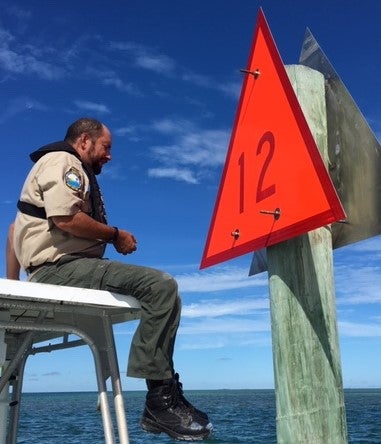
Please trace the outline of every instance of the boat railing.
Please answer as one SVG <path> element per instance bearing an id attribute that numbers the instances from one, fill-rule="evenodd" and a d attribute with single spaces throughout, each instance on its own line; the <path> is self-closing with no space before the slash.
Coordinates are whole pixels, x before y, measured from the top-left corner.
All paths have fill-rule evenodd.
<path id="1" fill-rule="evenodd" d="M 113 324 L 134 320 L 140 318 L 140 304 L 135 298 L 100 290 L 87 289 L 4 279 L 0 279 L 0 444 L 16 444 L 20 414 L 23 378 L 26 362 L 29 355 L 86 345 L 90 347 L 94 360 L 98 391 L 98 405 L 102 415 L 105 444 L 129 444 L 127 421 L 125 411 L 113 328 Z M 110 377 L 111 381 L 117 430 L 115 432 L 109 403 L 106 382 Z"/>

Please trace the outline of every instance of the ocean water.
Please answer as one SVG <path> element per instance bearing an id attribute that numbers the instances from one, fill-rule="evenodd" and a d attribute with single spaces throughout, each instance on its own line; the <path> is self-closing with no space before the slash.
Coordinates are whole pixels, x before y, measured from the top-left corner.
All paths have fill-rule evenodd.
<path id="1" fill-rule="evenodd" d="M 86 392 L 82 393 L 28 393 L 23 395 L 17 444 L 104 444 L 103 431 L 100 412 L 96 410 L 97 400 L 97 393 Z M 276 443 L 275 414 L 275 396 L 273 390 L 215 390 L 211 391 L 186 391 L 185 396 L 200 409 L 208 412 L 214 426 L 213 437 L 204 442 L 219 444 L 245 443 L 250 444 L 265 444 Z M 381 389 L 352 389 L 345 391 L 349 443 L 364 444 L 381 444 Z M 163 434 L 157 435 L 147 434 L 140 429 L 139 422 L 144 404 L 145 392 L 125 392 L 124 397 L 127 413 L 130 444 L 160 444 L 177 442 Z"/>

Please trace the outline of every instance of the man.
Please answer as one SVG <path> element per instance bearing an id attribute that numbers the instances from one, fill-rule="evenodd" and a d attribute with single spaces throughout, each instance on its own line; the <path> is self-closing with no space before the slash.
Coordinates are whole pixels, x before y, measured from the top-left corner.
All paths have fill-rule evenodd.
<path id="1" fill-rule="evenodd" d="M 14 222 L 9 227 L 7 240 L 6 245 L 6 275 L 7 279 L 19 280 L 20 276 L 20 265 L 15 254 L 14 249 L 14 244 L 13 240 L 14 234 Z"/>
<path id="2" fill-rule="evenodd" d="M 213 429 L 206 414 L 192 406 L 184 397 L 181 384 L 174 370 L 172 358 L 176 334 L 179 322 L 181 305 L 176 282 L 172 277 L 158 270 L 145 267 L 124 264 L 102 258 L 107 243 L 112 243 L 116 251 L 124 255 L 132 253 L 137 249 L 137 240 L 131 232 L 107 225 L 102 198 L 96 179 L 104 164 L 111 160 L 111 134 L 107 127 L 95 119 L 81 118 L 69 126 L 64 141 L 47 145 L 32 153 L 30 157 L 35 163 L 24 184 L 18 204 L 18 210 L 14 230 L 14 249 L 18 260 L 27 273 L 29 280 L 54 284 L 107 290 L 136 297 L 141 303 L 141 320 L 132 341 L 127 372 L 129 376 L 146 379 L 148 390 L 145 407 L 141 422 L 142 428 L 146 431 L 154 433 L 164 432 L 178 440 L 199 440 L 208 437 Z"/>

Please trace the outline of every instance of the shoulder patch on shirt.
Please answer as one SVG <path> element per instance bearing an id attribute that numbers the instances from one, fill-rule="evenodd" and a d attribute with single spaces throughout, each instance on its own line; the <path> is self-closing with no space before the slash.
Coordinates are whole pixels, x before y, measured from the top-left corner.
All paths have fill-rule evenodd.
<path id="1" fill-rule="evenodd" d="M 72 167 L 70 170 L 66 172 L 65 177 L 65 182 L 67 186 L 71 189 L 75 191 L 79 191 L 80 190 L 82 186 L 82 182 L 80 174 L 78 170 Z"/>

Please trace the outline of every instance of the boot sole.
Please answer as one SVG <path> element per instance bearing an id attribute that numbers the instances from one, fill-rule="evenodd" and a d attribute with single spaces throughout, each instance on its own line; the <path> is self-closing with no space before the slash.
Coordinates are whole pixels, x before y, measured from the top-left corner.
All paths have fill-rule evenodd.
<path id="1" fill-rule="evenodd" d="M 190 441 L 198 441 L 206 439 L 210 436 L 212 429 L 205 432 L 201 433 L 197 435 L 188 435 L 180 434 L 146 418 L 141 420 L 141 426 L 144 431 L 150 433 L 156 434 L 165 433 L 171 437 L 177 440 Z"/>

